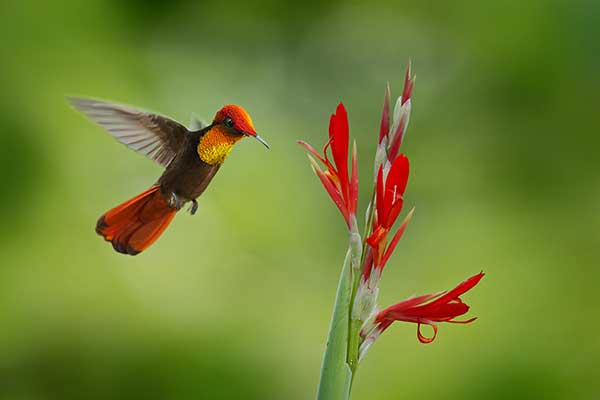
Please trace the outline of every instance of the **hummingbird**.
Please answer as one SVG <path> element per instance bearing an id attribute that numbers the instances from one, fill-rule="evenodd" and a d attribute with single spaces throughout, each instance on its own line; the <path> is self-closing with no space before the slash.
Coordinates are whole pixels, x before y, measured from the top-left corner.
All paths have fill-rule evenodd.
<path id="1" fill-rule="evenodd" d="M 205 126 L 197 120 L 190 129 L 167 117 L 104 101 L 81 98 L 68 98 L 71 104 L 105 129 L 122 144 L 160 164 L 165 170 L 156 183 L 147 190 L 103 214 L 97 221 L 96 233 L 112 244 L 114 250 L 122 254 L 137 255 L 155 242 L 166 229 L 178 211 L 187 203 L 191 203 L 190 212 L 193 216 L 198 208 L 197 198 L 203 193 L 236 143 L 245 137 L 253 137 L 268 148 L 268 144 L 256 133 L 251 117 L 241 106 L 231 104 L 226 105 L 217 112 L 211 124 Z"/>

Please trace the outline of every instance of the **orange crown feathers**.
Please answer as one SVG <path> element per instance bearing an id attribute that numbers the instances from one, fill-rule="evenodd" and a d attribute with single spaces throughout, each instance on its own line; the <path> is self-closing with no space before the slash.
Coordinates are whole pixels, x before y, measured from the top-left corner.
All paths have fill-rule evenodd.
<path id="1" fill-rule="evenodd" d="M 248 113 L 241 107 L 237 105 L 229 104 L 221 108 L 216 114 L 213 122 L 220 122 L 224 121 L 228 117 L 232 119 L 233 123 L 233 128 L 242 133 L 248 135 L 253 136 L 257 135 L 255 130 L 253 124 L 252 120 Z"/>

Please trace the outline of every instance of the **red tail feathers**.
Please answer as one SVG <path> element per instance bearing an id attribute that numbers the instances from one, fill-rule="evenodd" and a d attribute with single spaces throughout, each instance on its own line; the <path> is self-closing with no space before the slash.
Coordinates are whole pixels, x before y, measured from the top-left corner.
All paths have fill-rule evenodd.
<path id="1" fill-rule="evenodd" d="M 135 255 L 139 253 L 156 241 L 171 222 L 176 213 L 176 209 L 169 207 L 166 201 L 160 193 L 159 186 L 153 186 L 148 190 L 105 213 L 97 222 L 96 231 L 99 235 L 103 236 L 106 241 L 110 241 L 116 251 L 124 254 Z"/>

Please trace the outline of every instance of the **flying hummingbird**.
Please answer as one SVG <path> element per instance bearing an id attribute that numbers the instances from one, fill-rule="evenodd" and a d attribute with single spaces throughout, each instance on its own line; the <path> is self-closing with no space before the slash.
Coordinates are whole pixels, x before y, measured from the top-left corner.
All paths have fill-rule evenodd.
<path id="1" fill-rule="evenodd" d="M 194 215 L 198 207 L 197 199 L 205 190 L 236 143 L 245 136 L 254 137 L 268 148 L 268 144 L 256 133 L 251 118 L 242 107 L 235 105 L 226 105 L 217 112 L 211 124 L 206 127 L 197 122 L 189 130 L 181 124 L 169 118 L 123 106 L 97 100 L 77 98 L 68 98 L 72 105 L 102 126 L 121 143 L 153 160 L 166 169 L 154 185 L 142 193 L 108 211 L 98 219 L 95 231 L 111 244 L 117 252 L 132 255 L 139 254 L 159 238 L 179 210 L 188 202 L 192 203 L 190 213 Z"/>

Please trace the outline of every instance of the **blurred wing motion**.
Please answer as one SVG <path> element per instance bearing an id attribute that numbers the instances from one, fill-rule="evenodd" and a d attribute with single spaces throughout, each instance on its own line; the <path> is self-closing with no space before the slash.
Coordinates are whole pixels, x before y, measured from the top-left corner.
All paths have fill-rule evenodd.
<path id="1" fill-rule="evenodd" d="M 199 131 L 207 127 L 207 124 L 203 121 L 196 115 L 193 112 L 190 121 L 189 130 L 193 132 L 195 131 Z"/>
<path id="2" fill-rule="evenodd" d="M 166 201 L 160 193 L 160 187 L 156 185 L 141 194 L 106 212 L 97 222 L 96 232 L 112 244 L 115 250 L 123 254 L 136 255 L 148 247 L 158 239 L 171 222 L 177 211 L 173 208 L 169 207 Z"/>
<path id="3" fill-rule="evenodd" d="M 183 146 L 188 130 L 182 125 L 175 121 L 165 117 L 154 114 L 136 110 L 131 108 L 91 99 L 75 98 L 68 98 L 71 104 L 103 127 L 120 142 L 139 153 L 166 167 L 173 159 Z"/>

